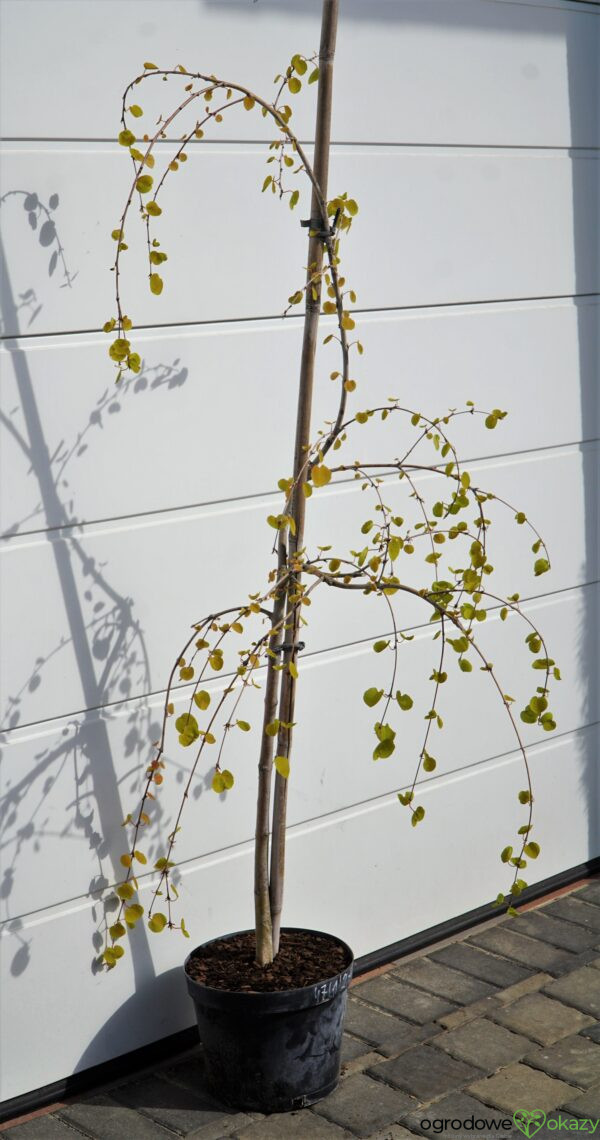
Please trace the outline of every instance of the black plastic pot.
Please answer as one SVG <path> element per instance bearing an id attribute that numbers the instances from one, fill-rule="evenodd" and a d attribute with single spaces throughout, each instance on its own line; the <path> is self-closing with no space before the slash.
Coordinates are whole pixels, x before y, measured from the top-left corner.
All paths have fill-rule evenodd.
<path id="1" fill-rule="evenodd" d="M 353 971 L 353 953 L 344 942 L 330 935 L 307 930 L 328 939 L 347 951 L 348 965 L 343 972 L 307 987 L 277 992 L 235 992 L 206 987 L 189 976 L 187 965 L 202 948 L 192 951 L 185 964 L 187 986 L 195 1005 L 200 1037 L 204 1049 L 210 1090 L 217 1099 L 232 1107 L 269 1113 L 290 1111 L 315 1103 L 333 1091 L 339 1080 L 342 1035 L 348 988 Z M 298 928 L 285 928 L 296 933 Z"/>

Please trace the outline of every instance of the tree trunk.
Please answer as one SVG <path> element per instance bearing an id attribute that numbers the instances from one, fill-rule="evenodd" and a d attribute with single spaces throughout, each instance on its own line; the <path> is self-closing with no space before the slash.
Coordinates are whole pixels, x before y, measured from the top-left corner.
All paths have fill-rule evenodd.
<path id="1" fill-rule="evenodd" d="M 316 297 L 310 285 L 306 291 L 304 329 L 299 384 L 293 476 L 297 482 L 290 510 L 296 525 L 296 534 L 289 537 L 290 556 L 303 547 L 306 502 L 302 487 L 303 479 L 298 477 L 304 465 L 310 434 L 315 358 L 321 302 L 321 276 L 324 248 L 322 238 L 309 235 L 307 281 L 317 279 Z M 334 57 L 338 17 L 339 0 L 323 0 L 314 160 L 314 173 L 323 200 L 327 202 Z M 276 773 L 274 792 L 270 878 L 270 901 L 273 949 L 274 956 L 278 951 L 284 883 L 287 795 L 288 780 Z M 296 591 L 300 577 L 298 573 L 287 583 L 287 610 L 285 643 L 290 647 L 284 651 L 279 710 L 279 720 L 291 724 L 294 714 L 296 679 L 289 673 L 289 664 L 296 661 L 296 647 L 299 633 L 298 610 L 288 596 Z M 313 188 L 310 217 L 316 230 L 326 230 L 329 224 L 327 217 L 322 217 L 317 196 Z M 282 728 L 278 734 L 277 755 L 289 756 L 292 742 L 292 729 Z"/>

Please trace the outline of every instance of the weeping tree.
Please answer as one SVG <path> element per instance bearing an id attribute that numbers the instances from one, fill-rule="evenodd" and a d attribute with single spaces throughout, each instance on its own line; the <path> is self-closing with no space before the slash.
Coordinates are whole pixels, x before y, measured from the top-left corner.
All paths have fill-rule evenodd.
<path id="1" fill-rule="evenodd" d="M 436 769 L 431 733 L 444 725 L 438 708 L 449 669 L 456 668 L 466 679 L 476 666 L 486 674 L 512 730 L 525 769 L 518 795 L 524 821 L 500 853 L 510 880 L 495 902 L 512 912 L 526 883 L 521 872 L 541 849 L 532 837 L 534 793 L 519 721 L 549 731 L 556 727 L 548 701 L 550 683 L 561 678 L 540 632 L 521 608 L 518 594 L 507 597 L 493 591 L 489 543 L 489 504 L 508 510 L 531 535 L 536 576 L 551 568 L 547 547 L 524 513 L 473 482 L 446 430 L 457 417 L 469 417 L 493 431 L 507 413 L 501 409 L 481 410 L 472 403 L 430 417 L 393 397 L 380 406 L 349 410 L 357 389 L 354 363 L 363 353 L 351 311 L 357 297 L 343 275 L 341 257 L 344 240 L 355 220 L 359 206 L 347 192 L 329 196 L 330 131 L 338 0 L 324 0 L 319 57 L 295 54 L 283 73 L 275 77 L 275 97 L 270 101 L 240 83 L 182 67 L 163 69 L 148 61 L 123 94 L 119 142 L 129 154 L 133 171 L 121 218 L 111 235 L 116 243 L 114 270 L 116 313 L 103 327 L 115 336 L 108 351 L 120 378 L 139 371 L 143 361 L 132 345 L 133 322 L 124 310 L 120 283 L 129 230 L 137 211 L 146 237 L 149 291 L 160 296 L 167 254 L 158 238 L 163 187 L 187 159 L 193 144 L 237 106 L 270 121 L 274 129 L 262 189 L 295 210 L 300 200 L 299 179 L 310 189 L 306 277 L 289 298 L 285 313 L 305 307 L 291 473 L 279 479 L 281 512 L 266 519 L 274 534 L 273 566 L 265 586 L 236 605 L 194 622 L 174 661 L 167 683 L 161 733 L 147 766 L 141 798 L 127 818 L 128 848 L 121 858 L 125 878 L 116 886 L 117 912 L 109 929 L 103 960 L 112 969 L 124 952 L 123 937 L 145 915 L 151 932 L 177 928 L 189 937 L 183 917 L 176 921 L 175 846 L 195 773 L 209 755 L 214 793 L 229 793 L 236 779 L 224 760 L 231 733 L 252 731 L 239 709 L 250 689 L 261 687 L 263 707 L 257 742 L 258 770 L 254 872 L 256 959 L 264 967 L 278 953 L 284 888 L 287 797 L 291 766 L 299 649 L 312 593 L 323 587 L 382 599 L 392 634 L 373 643 L 373 651 L 389 658 L 389 683 L 367 688 L 361 699 L 375 717 L 373 759 L 386 760 L 396 751 L 395 721 L 413 708 L 413 698 L 398 687 L 399 645 L 413 639 L 399 627 L 397 605 L 407 594 L 427 611 L 437 646 L 422 737 L 411 778 L 397 795 L 414 827 L 426 816 L 417 794 L 418 779 Z M 336 476 L 359 481 L 372 506 L 361 524 L 355 550 L 306 549 L 305 518 L 308 500 Z M 178 743 L 194 752 L 173 827 L 165 842 L 164 855 L 154 862 L 150 905 L 139 902 L 137 871 L 147 863 L 142 842 L 167 765 L 168 731 L 173 724 Z M 525 642 L 538 683 L 518 713 L 475 633 L 493 607 L 503 621 L 514 616 L 525 626 Z M 375 419 L 406 423 L 412 439 L 402 455 L 365 463 L 341 460 L 344 443 Z M 311 439 L 311 417 L 320 314 L 333 318 L 323 343 L 338 355 L 331 377 L 339 391 L 333 416 Z M 176 88 L 175 106 L 141 137 L 137 128 L 145 112 L 136 100 L 137 90 L 160 80 Z M 293 97 L 313 83 L 318 84 L 314 151 L 310 158 L 291 126 Z M 402 517 L 386 501 L 393 478 L 403 482 L 405 504 Z M 186 123 L 171 158 L 157 145 Z M 208 692 L 205 679 L 224 670 L 225 682 L 220 692 Z M 174 689 L 187 685 L 185 711 L 175 716 Z M 414 554 L 424 557 L 420 579 L 414 580 Z"/>

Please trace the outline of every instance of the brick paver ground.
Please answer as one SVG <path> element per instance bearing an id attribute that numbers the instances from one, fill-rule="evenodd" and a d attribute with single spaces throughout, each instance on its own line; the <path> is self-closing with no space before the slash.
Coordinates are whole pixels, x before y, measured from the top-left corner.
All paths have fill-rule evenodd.
<path id="1" fill-rule="evenodd" d="M 342 1076 L 337 1091 L 316 1106 L 293 1113 L 269 1116 L 235 1111 L 212 1100 L 203 1086 L 201 1046 L 158 1066 L 22 1120 L 0 1126 L 8 1140 L 219 1140 L 403 1140 L 431 1135 L 456 1138 L 549 1137 L 564 1131 L 600 1133 L 600 891 L 599 878 L 511 919 L 496 919 L 474 931 L 396 962 L 355 984 L 349 998 L 344 1040 Z"/>

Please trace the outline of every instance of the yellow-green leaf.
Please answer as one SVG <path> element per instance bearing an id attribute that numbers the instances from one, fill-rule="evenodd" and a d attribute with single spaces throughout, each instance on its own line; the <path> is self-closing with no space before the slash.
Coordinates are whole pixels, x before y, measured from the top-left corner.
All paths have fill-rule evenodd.
<path id="1" fill-rule="evenodd" d="M 136 118 L 143 116 L 143 111 L 141 107 L 136 104 L 132 104 L 129 108 L 130 113 Z"/>
<path id="2" fill-rule="evenodd" d="M 211 695 L 205 690 L 200 690 L 194 694 L 194 703 L 202 710 L 206 710 L 209 706 L 211 702 Z"/>
<path id="3" fill-rule="evenodd" d="M 149 278 L 150 282 L 150 289 L 153 294 L 158 295 L 162 294 L 163 288 L 163 281 L 159 274 L 155 273 L 151 273 Z"/>
<path id="4" fill-rule="evenodd" d="M 123 901 L 132 898 L 134 894 L 134 888 L 131 882 L 123 882 L 116 887 L 115 890 L 118 897 Z"/>
<path id="5" fill-rule="evenodd" d="M 228 770 L 226 769 L 221 772 L 221 775 L 225 790 L 228 790 L 232 788 L 235 782 L 233 774 Z"/>
<path id="6" fill-rule="evenodd" d="M 331 471 L 323 464 L 315 465 L 312 469 L 312 481 L 316 487 L 321 487 L 326 485 L 331 480 Z"/>
<path id="7" fill-rule="evenodd" d="M 135 135 L 128 129 L 124 129 L 119 133 L 118 140 L 119 144 L 125 147 L 130 147 L 136 140 Z"/>
<path id="8" fill-rule="evenodd" d="M 236 722 L 237 726 L 244 732 L 250 731 L 250 725 L 247 721 L 238 719 Z"/>
<path id="9" fill-rule="evenodd" d="M 153 176 L 146 174 L 138 176 L 135 184 L 138 191 L 142 194 L 149 193 L 153 185 Z"/>
<path id="10" fill-rule="evenodd" d="M 109 933 L 111 938 L 115 941 L 122 937 L 126 934 L 126 928 L 121 922 L 117 922 L 109 927 Z"/>
<path id="11" fill-rule="evenodd" d="M 275 768 L 279 775 L 286 779 L 289 777 L 290 771 L 290 767 L 289 758 L 284 756 L 276 756 L 273 763 Z"/>
<path id="12" fill-rule="evenodd" d="M 212 779 L 211 783 L 211 787 L 213 791 L 219 794 L 225 791 L 225 783 L 221 772 L 215 772 Z"/>
<path id="13" fill-rule="evenodd" d="M 150 919 L 148 923 L 148 928 L 153 932 L 158 933 L 162 931 L 167 924 L 167 919 L 165 915 L 159 912 L 155 912 Z"/>
<path id="14" fill-rule="evenodd" d="M 130 926 L 134 926 L 144 913 L 144 909 L 142 905 L 138 903 L 134 903 L 124 908 L 124 915 L 126 923 Z"/>
<path id="15" fill-rule="evenodd" d="M 145 204 L 145 208 L 148 214 L 152 216 L 158 216 L 162 214 L 162 208 L 153 200 Z"/>
<path id="16" fill-rule="evenodd" d="M 145 70 L 153 70 L 157 69 L 157 65 L 155 63 L 146 61 L 143 66 Z"/>

